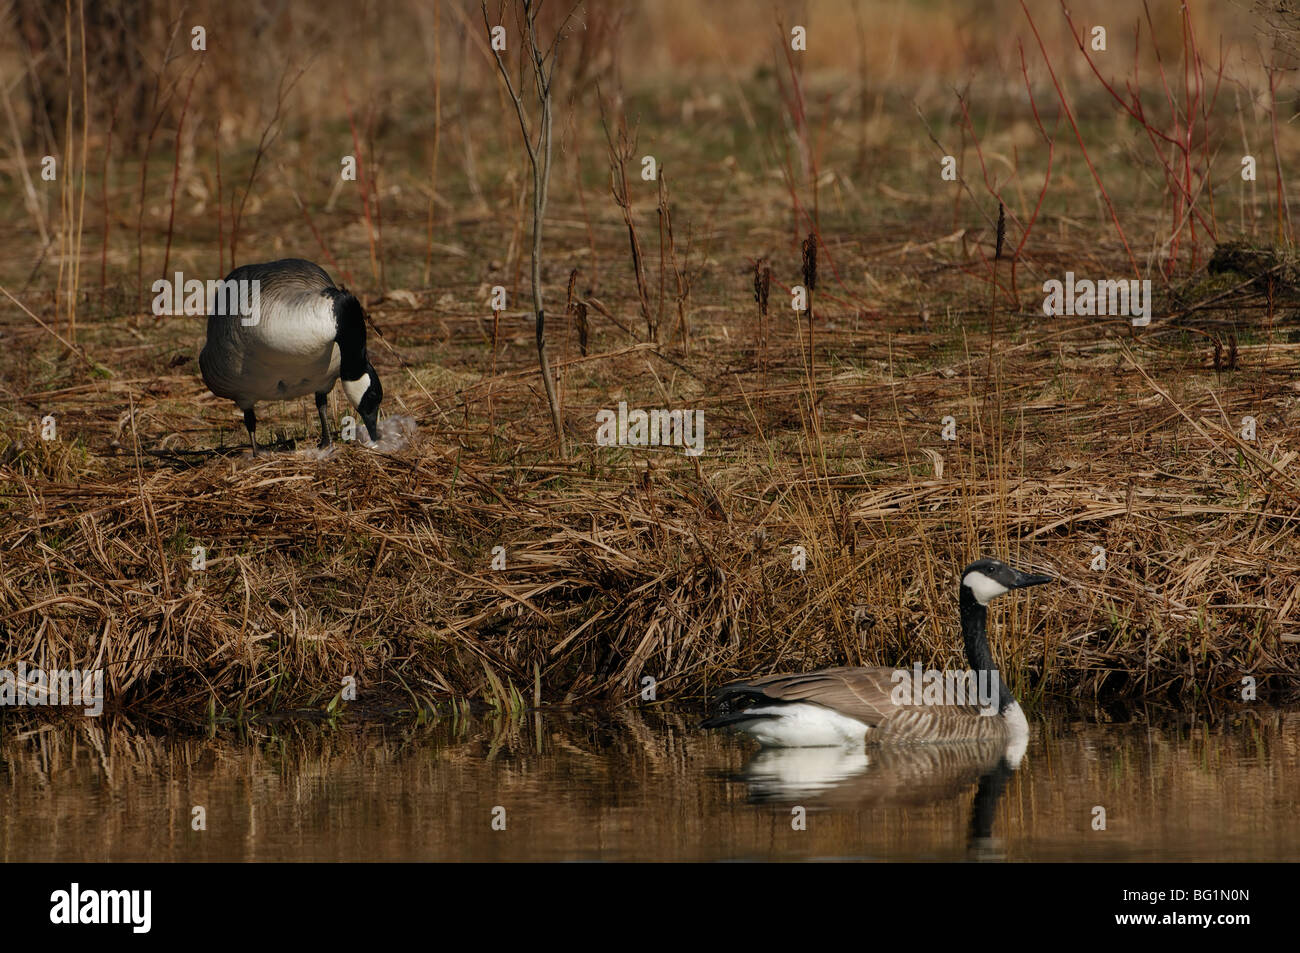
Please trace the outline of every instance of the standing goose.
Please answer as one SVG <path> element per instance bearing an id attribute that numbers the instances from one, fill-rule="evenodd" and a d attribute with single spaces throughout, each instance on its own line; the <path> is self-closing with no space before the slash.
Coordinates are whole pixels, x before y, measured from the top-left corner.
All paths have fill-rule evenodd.
<path id="1" fill-rule="evenodd" d="M 233 400 L 242 410 L 253 450 L 257 454 L 255 402 L 288 399 L 314 394 L 321 427 L 321 448 L 331 444 L 325 406 L 335 381 L 341 379 L 348 400 L 362 418 L 372 441 L 380 439 L 377 416 L 383 393 L 381 383 L 367 356 L 365 316 L 357 297 L 335 285 L 326 271 L 310 261 L 292 258 L 238 267 L 227 276 L 226 282 L 259 282 L 259 305 L 254 316 L 215 313 L 208 316 L 206 343 L 198 359 L 204 382 L 213 394 Z"/>
<path id="2" fill-rule="evenodd" d="M 804 674 L 771 675 L 723 685 L 714 699 L 716 713 L 702 724 L 706 728 L 732 727 L 745 732 L 767 747 L 805 747 L 870 743 L 877 744 L 944 742 L 986 738 L 999 740 L 1022 751 L 1029 732 L 1026 717 L 999 673 L 991 655 L 986 630 L 988 602 L 1010 590 L 1052 582 L 1051 576 L 1026 574 L 994 559 L 983 559 L 970 564 L 962 574 L 959 603 L 963 639 L 968 662 L 981 682 L 996 687 L 997 713 L 982 714 L 979 705 L 895 703 L 896 680 L 894 668 L 837 667 Z"/>

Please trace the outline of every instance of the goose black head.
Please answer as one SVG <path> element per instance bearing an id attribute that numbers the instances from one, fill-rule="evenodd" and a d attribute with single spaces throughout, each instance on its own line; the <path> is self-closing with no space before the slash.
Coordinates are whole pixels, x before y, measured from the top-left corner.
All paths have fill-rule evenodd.
<path id="1" fill-rule="evenodd" d="M 362 418 L 372 441 L 378 441 L 381 437 L 377 420 L 379 407 L 382 400 L 383 390 L 379 378 L 372 365 L 367 361 L 360 377 L 354 380 L 342 379 L 343 388 L 350 402 Z"/>
<path id="2" fill-rule="evenodd" d="M 357 298 L 343 289 L 329 289 L 333 293 L 337 343 L 340 354 L 340 379 L 349 401 L 362 418 L 372 441 L 379 441 L 378 412 L 383 394 L 383 389 L 376 371 L 368 359 L 366 344 L 366 322 L 364 312 Z"/>
<path id="3" fill-rule="evenodd" d="M 963 593 L 968 592 L 980 606 L 985 606 L 994 598 L 1014 589 L 1038 585 L 1054 581 L 1054 577 L 1041 574 L 1027 574 L 995 559 L 981 559 L 971 564 L 963 571 L 961 584 Z"/>

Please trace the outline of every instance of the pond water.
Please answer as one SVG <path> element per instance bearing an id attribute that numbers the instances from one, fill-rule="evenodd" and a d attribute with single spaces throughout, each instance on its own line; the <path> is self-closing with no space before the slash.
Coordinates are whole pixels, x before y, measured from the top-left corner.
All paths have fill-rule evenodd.
<path id="1" fill-rule="evenodd" d="M 1300 712 L 1262 709 L 1222 716 L 1136 717 L 1119 724 L 1072 716 L 1034 717 L 1028 754 L 1013 772 L 996 752 L 950 745 L 895 749 L 762 751 L 739 736 L 697 731 L 697 716 L 656 710 L 591 713 L 553 712 L 416 724 L 324 724 L 291 720 L 247 727 L 240 737 L 165 736 L 144 732 L 108 718 L 53 724 L 6 722 L 0 725 L 0 860 L 127 861 L 170 860 L 663 860 L 1293 860 L 1300 857 Z M 194 830 L 195 807 L 202 807 L 207 830 Z"/>

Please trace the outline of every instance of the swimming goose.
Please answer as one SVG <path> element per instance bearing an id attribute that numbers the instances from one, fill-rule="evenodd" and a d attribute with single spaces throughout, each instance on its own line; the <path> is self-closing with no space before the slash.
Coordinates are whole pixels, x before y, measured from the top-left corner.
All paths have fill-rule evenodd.
<path id="1" fill-rule="evenodd" d="M 899 704 L 900 671 L 887 668 L 839 667 L 802 674 L 778 674 L 734 682 L 722 687 L 714 697 L 715 714 L 701 725 L 706 728 L 730 727 L 746 732 L 767 747 L 795 747 L 877 743 L 943 742 L 985 738 L 1000 740 L 1023 753 L 1029 726 L 1019 705 L 1000 675 L 990 652 L 986 631 L 987 603 L 1006 592 L 1052 581 L 1052 576 L 1027 574 L 991 558 L 969 564 L 962 574 L 959 599 L 962 633 L 967 659 L 980 684 L 987 686 L 986 697 L 997 700 L 983 711 L 979 704 L 938 704 L 921 700 L 921 687 L 905 691 Z"/>
<path id="2" fill-rule="evenodd" d="M 208 316 L 206 343 L 198 357 L 203 379 L 213 394 L 233 400 L 242 410 L 253 450 L 257 454 L 255 402 L 288 399 L 314 394 L 321 427 L 321 448 L 331 443 L 325 407 L 335 381 L 341 379 L 345 394 L 364 422 L 372 442 L 380 439 L 377 416 L 383 393 L 381 383 L 367 356 L 365 315 L 357 298 L 335 285 L 328 274 L 316 264 L 302 259 L 286 259 L 237 267 L 227 276 L 226 282 L 258 282 L 259 294 L 242 297 L 258 302 L 252 315 L 214 313 Z"/>

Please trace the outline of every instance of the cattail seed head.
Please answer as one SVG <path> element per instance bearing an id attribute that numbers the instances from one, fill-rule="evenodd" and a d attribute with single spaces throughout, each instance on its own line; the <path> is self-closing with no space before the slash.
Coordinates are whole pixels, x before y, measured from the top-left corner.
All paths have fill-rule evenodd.
<path id="1" fill-rule="evenodd" d="M 1003 203 L 999 200 L 999 211 L 997 223 L 996 236 L 995 261 L 1000 260 L 1002 256 L 1005 238 L 1005 209 Z"/>
<path id="2" fill-rule="evenodd" d="M 804 286 L 810 293 L 815 288 L 817 273 L 817 243 L 815 233 L 809 233 L 802 243 Z"/>
<path id="3" fill-rule="evenodd" d="M 577 320 L 578 342 L 581 355 L 585 357 L 588 353 L 588 309 L 585 301 L 576 301 L 573 305 L 573 311 Z"/>
<path id="4" fill-rule="evenodd" d="M 770 266 L 766 258 L 761 258 L 756 261 L 755 267 L 754 280 L 755 299 L 758 304 L 760 315 L 765 316 L 768 312 L 768 304 L 770 285 Z"/>
<path id="5" fill-rule="evenodd" d="M 566 311 L 572 311 L 574 307 L 574 292 L 577 278 L 579 273 L 577 268 L 573 268 L 570 273 L 568 281 L 566 297 Z"/>

